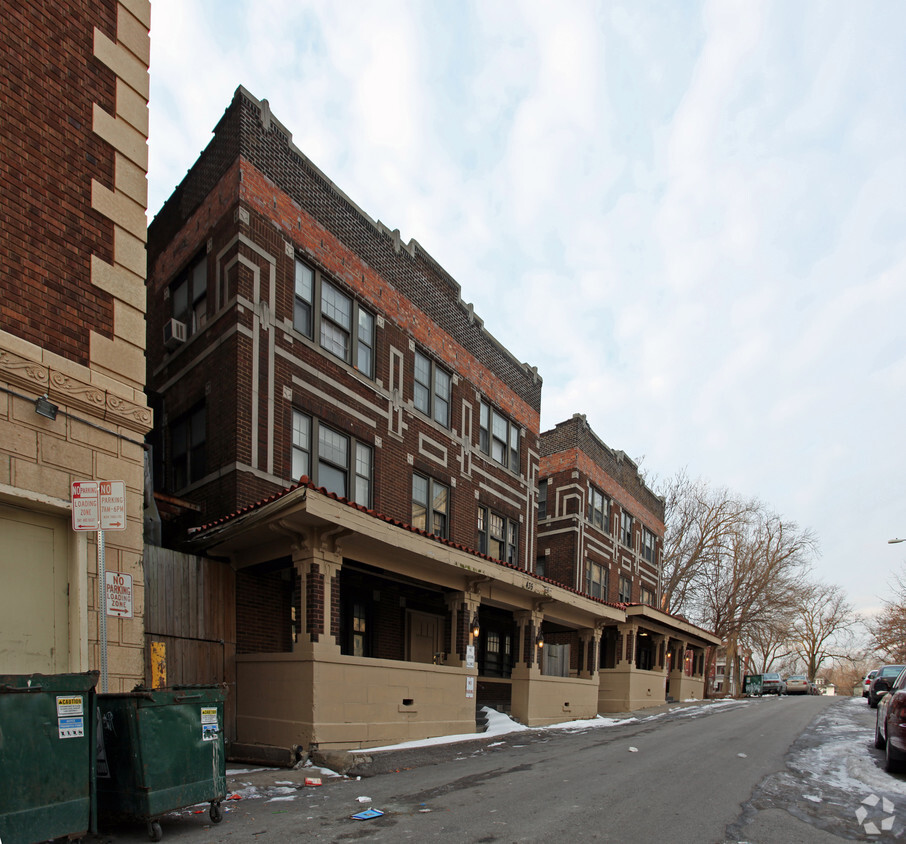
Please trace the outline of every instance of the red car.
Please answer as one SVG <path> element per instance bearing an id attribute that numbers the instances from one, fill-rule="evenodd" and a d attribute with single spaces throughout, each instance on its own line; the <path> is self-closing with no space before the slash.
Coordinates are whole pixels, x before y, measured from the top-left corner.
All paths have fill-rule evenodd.
<path id="1" fill-rule="evenodd" d="M 885 770 L 889 772 L 900 771 L 906 759 L 906 670 L 901 670 L 888 692 L 878 701 L 874 747 L 885 750 Z"/>

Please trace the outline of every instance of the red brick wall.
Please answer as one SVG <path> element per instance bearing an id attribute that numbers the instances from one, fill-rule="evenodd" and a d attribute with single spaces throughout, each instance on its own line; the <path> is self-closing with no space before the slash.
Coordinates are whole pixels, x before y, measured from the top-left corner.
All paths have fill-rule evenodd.
<path id="1" fill-rule="evenodd" d="M 91 209 L 91 179 L 112 190 L 114 174 L 114 151 L 91 130 L 94 103 L 112 114 L 116 103 L 114 74 L 93 57 L 93 35 L 95 26 L 110 39 L 116 41 L 116 3 L 109 0 L 47 0 L 41 3 L 4 3 L 0 23 L 0 49 L 16 62 L 0 61 L 0 201 L 0 327 L 81 365 L 88 365 L 89 331 L 112 337 L 113 298 L 90 284 L 90 255 L 112 263 L 114 224 Z"/>
<path id="2" fill-rule="evenodd" d="M 237 653 L 291 652 L 292 648 L 292 631 L 293 579 L 291 565 L 287 563 L 275 569 L 269 565 L 240 570 L 236 574 Z"/>

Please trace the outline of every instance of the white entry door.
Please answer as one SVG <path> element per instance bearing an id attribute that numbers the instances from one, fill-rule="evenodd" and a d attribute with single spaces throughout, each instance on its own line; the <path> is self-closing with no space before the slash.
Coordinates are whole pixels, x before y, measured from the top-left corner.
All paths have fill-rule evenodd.
<path id="1" fill-rule="evenodd" d="M 69 671 L 68 547 L 69 525 L 67 520 L 15 507 L 0 505 L 0 673 L 57 673 Z"/>

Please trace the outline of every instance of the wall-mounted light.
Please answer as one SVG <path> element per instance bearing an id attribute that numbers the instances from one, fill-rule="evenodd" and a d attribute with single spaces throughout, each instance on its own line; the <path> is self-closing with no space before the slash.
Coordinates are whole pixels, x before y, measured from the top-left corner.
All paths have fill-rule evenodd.
<path id="1" fill-rule="evenodd" d="M 540 629 L 536 638 L 536 646 L 543 649 L 544 641 L 543 634 Z"/>
<path id="2" fill-rule="evenodd" d="M 59 408 L 56 405 L 49 401 L 47 394 L 35 399 L 35 413 L 51 420 L 55 420 Z"/>
<path id="3" fill-rule="evenodd" d="M 480 627 L 478 613 L 476 612 L 473 617 L 471 624 L 472 634 L 474 637 L 478 637 L 480 633 Z"/>

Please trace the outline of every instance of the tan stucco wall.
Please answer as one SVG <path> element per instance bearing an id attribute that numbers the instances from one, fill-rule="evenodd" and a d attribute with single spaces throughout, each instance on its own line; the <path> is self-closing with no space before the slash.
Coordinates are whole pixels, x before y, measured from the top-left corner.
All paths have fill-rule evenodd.
<path id="1" fill-rule="evenodd" d="M 475 698 L 466 698 L 466 678 L 475 670 L 345 656 L 319 657 L 317 663 L 294 654 L 261 654 L 237 656 L 237 741 L 244 744 L 258 744 L 288 748 L 293 746 L 347 749 L 372 747 L 439 736 L 475 732 Z"/>
<path id="2" fill-rule="evenodd" d="M 603 670 L 599 673 L 600 683 L 598 698 L 598 711 L 603 713 L 610 712 L 626 712 L 663 704 L 666 699 L 666 675 L 664 671 L 646 671 L 633 668 L 619 668 Z"/>
<path id="3" fill-rule="evenodd" d="M 579 719 L 594 718 L 598 710 L 598 685 L 595 680 L 570 677 L 549 677 L 532 670 L 530 677 L 516 668 L 513 673 L 512 684 L 512 716 L 521 723 L 533 727 Z"/>
<path id="4" fill-rule="evenodd" d="M 694 700 L 702 700 L 704 697 L 704 681 L 703 677 L 691 677 L 686 675 L 681 671 L 673 671 L 671 674 L 671 692 L 673 697 L 679 701 Z"/>

